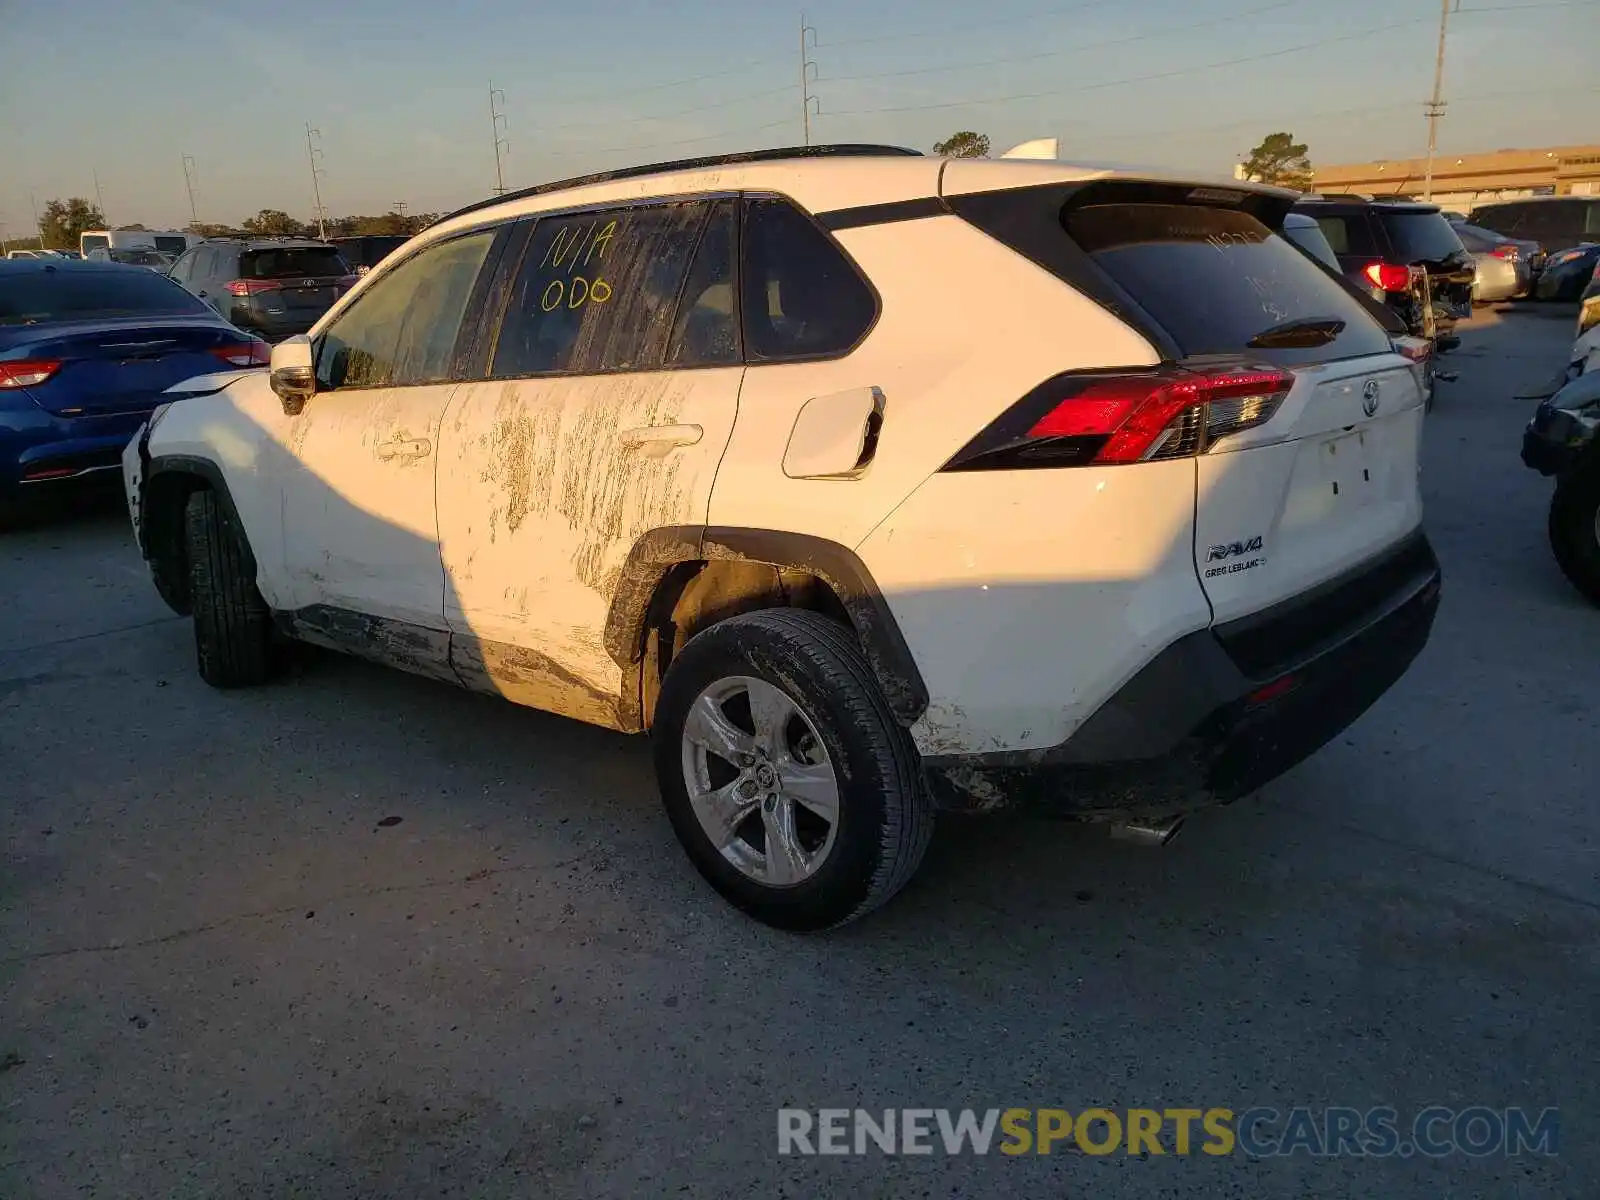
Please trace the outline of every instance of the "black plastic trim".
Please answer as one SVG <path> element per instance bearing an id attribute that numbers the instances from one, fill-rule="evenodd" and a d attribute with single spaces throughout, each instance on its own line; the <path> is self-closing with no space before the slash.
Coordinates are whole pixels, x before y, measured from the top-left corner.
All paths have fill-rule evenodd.
<path id="1" fill-rule="evenodd" d="M 624 565 L 618 590 L 612 603 L 604 635 L 605 650 L 625 670 L 642 660 L 650 607 L 659 586 L 673 566 L 688 562 L 724 560 L 753 562 L 812 574 L 828 585 L 843 604 L 896 717 L 906 726 L 916 722 L 928 705 L 928 691 L 886 599 L 857 555 L 842 544 L 808 535 L 784 531 L 738 527 L 673 526 L 652 530 L 637 540 Z"/>
<path id="2" fill-rule="evenodd" d="M 140 534 L 141 550 L 145 550 L 146 535 L 149 525 L 146 503 L 150 482 L 158 476 L 166 474 L 186 474 L 201 477 L 215 493 L 237 528 L 244 531 L 245 527 L 238 511 L 221 468 L 210 460 L 197 456 L 181 454 L 170 454 L 145 458 L 145 469 L 140 491 Z M 247 537 L 242 549 L 250 575 L 254 577 L 258 569 Z"/>
<path id="3" fill-rule="evenodd" d="M 833 231 L 922 219 L 950 214 L 952 210 L 942 197 L 932 196 L 920 198 L 826 211 L 818 214 L 816 219 L 826 229 Z"/>

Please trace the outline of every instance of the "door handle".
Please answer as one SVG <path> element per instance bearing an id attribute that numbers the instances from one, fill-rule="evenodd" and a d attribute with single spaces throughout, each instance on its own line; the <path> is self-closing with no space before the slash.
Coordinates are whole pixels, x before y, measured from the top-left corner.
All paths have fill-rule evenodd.
<path id="1" fill-rule="evenodd" d="M 376 448 L 377 457 L 385 462 L 396 459 L 419 459 L 431 453 L 432 447 L 428 439 L 413 439 L 392 441 L 379 444 Z"/>
<path id="2" fill-rule="evenodd" d="M 638 450 L 651 458 L 662 456 L 677 448 L 698 443 L 703 437 L 703 428 L 696 424 L 663 425 L 636 427 L 620 431 L 618 436 L 623 447 Z"/>

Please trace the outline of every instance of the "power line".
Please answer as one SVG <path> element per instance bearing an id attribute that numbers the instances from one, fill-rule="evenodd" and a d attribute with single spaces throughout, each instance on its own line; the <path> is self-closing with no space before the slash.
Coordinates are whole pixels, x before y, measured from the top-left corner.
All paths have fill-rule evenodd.
<path id="1" fill-rule="evenodd" d="M 1087 2 L 1064 6 L 1011 17 L 1002 17 L 921 32 L 887 34 L 820 44 L 818 48 L 829 49 L 839 47 L 910 41 L 990 29 L 1007 25 L 1020 24 L 1049 17 L 1070 14 L 1121 2 L 1121 0 L 1087 0 Z"/>
<path id="2" fill-rule="evenodd" d="M 623 124 L 631 125 L 646 122 L 662 122 L 781 94 L 792 93 L 799 85 L 788 84 L 780 87 L 661 115 L 622 119 L 614 118 L 542 126 L 542 130 L 553 131 Z"/>
<path id="3" fill-rule="evenodd" d="M 1065 88 L 985 98 L 971 98 L 955 101 L 828 112 L 829 117 L 855 116 L 980 106 L 1024 100 L 1054 97 L 1131 84 L 1155 81 L 1277 58 L 1325 46 L 1362 39 L 1382 33 L 1426 23 L 1426 18 L 1408 20 L 1370 28 L 1356 33 L 1327 38 L 1277 50 L 1191 67 Z"/>
<path id="4" fill-rule="evenodd" d="M 828 76 L 823 81 L 833 83 L 861 82 L 979 68 L 1068 56 L 1087 51 L 1165 37 L 1259 15 L 1280 9 L 1299 6 L 1299 0 L 1277 0 L 1271 4 L 1259 8 L 1223 15 L 1187 25 L 1168 27 L 1156 31 L 1055 50 L 940 66 L 851 76 Z"/>
<path id="5" fill-rule="evenodd" d="M 747 60 L 739 66 L 679 80 L 625 89 L 613 90 L 576 97 L 563 97 L 561 104 L 582 104 L 594 101 L 610 101 L 631 96 L 654 93 L 744 73 L 757 66 L 789 59 L 789 52 Z"/>
<path id="6" fill-rule="evenodd" d="M 751 128 L 735 130 L 689 138 L 601 148 L 588 148 L 547 152 L 552 157 L 567 157 L 577 154 L 602 154 L 628 152 L 638 150 L 651 150 L 662 147 L 689 145 L 726 138 L 740 137 L 790 125 L 792 118 L 787 118 Z"/>

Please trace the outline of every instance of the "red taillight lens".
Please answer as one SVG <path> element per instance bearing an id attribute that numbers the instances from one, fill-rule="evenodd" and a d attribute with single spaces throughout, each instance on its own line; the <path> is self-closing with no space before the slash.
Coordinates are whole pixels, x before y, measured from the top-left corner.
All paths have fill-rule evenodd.
<path id="1" fill-rule="evenodd" d="M 1510 261 L 1516 261 L 1519 257 L 1519 250 L 1517 246 L 1511 243 L 1504 243 L 1497 246 L 1490 252 L 1491 256 Z"/>
<path id="2" fill-rule="evenodd" d="M 1413 363 L 1425 362 L 1430 356 L 1432 351 L 1431 343 L 1427 339 L 1408 337 L 1394 337 L 1391 342 L 1395 352 L 1403 356 Z"/>
<path id="3" fill-rule="evenodd" d="M 1377 262 L 1368 265 L 1365 269 L 1366 276 L 1376 287 L 1389 292 L 1405 291 L 1410 287 L 1411 271 L 1408 266 Z"/>
<path id="4" fill-rule="evenodd" d="M 282 290 L 280 281 L 263 279 L 237 279 L 226 283 L 226 291 L 230 294 L 236 296 L 247 296 L 266 292 Z"/>
<path id="5" fill-rule="evenodd" d="M 17 360 L 8 362 L 0 362 L 0 389 L 17 389 L 38 385 L 47 381 L 60 370 L 62 363 L 58 360 Z"/>
<path id="6" fill-rule="evenodd" d="M 1122 464 L 1196 455 L 1219 439 L 1269 421 L 1294 383 L 1292 374 L 1276 368 L 1197 369 L 1166 367 L 1144 372 L 1058 376 L 1033 391 L 958 453 L 944 469 L 959 470 Z"/>
<path id="7" fill-rule="evenodd" d="M 245 367 L 260 365 L 270 365 L 271 357 L 270 347 L 263 341 L 255 339 L 247 343 L 231 344 L 217 347 L 212 350 L 213 355 L 234 366 Z"/>

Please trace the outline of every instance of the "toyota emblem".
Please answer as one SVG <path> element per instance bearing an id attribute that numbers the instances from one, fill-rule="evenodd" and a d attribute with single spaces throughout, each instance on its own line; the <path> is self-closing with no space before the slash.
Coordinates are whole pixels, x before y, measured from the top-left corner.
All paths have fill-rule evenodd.
<path id="1" fill-rule="evenodd" d="M 1374 415 L 1379 405 L 1380 385 L 1377 380 L 1368 380 L 1363 387 L 1362 396 L 1362 405 L 1365 415 L 1369 417 Z"/>

